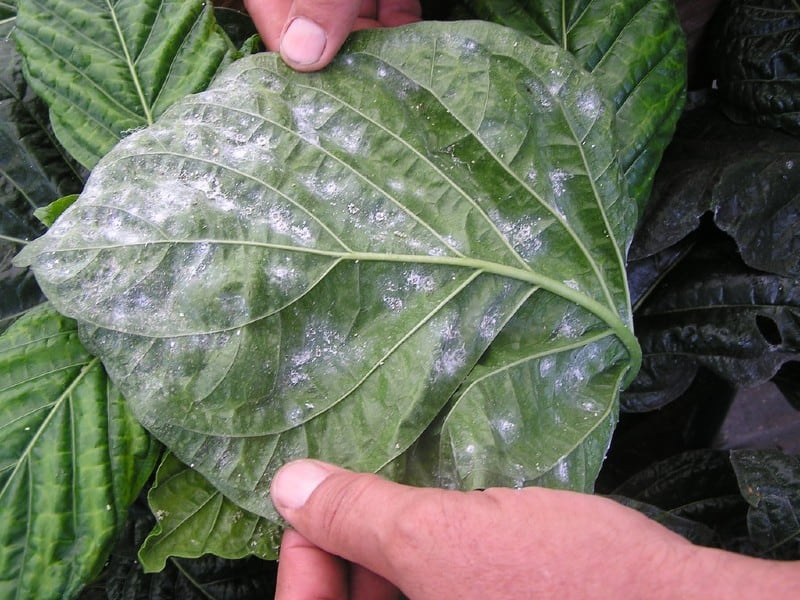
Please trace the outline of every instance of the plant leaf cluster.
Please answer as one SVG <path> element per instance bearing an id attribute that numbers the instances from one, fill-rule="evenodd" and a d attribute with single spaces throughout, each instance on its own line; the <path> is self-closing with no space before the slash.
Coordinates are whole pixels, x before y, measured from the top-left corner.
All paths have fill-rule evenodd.
<path id="1" fill-rule="evenodd" d="M 107 454 L 60 453 L 60 468 L 107 470 L 127 458 L 110 492 L 93 489 L 77 511 L 57 499 L 58 510 L 92 516 L 91 525 L 61 535 L 84 553 L 70 564 L 36 549 L 47 540 L 37 534 L 24 542 L 54 577 L 38 580 L 20 563 L 15 529 L 0 543 L 1 579 L 44 596 L 68 597 L 98 572 L 117 533 L 123 535 L 94 591 L 114 597 L 247 597 L 268 592 L 270 574 L 258 558 L 274 558 L 281 527 L 266 495 L 271 474 L 285 459 L 312 455 L 415 484 L 465 487 L 536 484 L 591 491 L 615 426 L 620 383 L 635 374 L 640 341 L 645 367 L 621 401 L 628 410 L 651 410 L 679 399 L 704 369 L 738 386 L 773 378 L 787 390 L 796 389 L 797 317 L 796 138 L 731 127 L 701 112 L 687 115 L 670 150 L 660 159 L 683 106 L 685 50 L 671 1 L 469 2 L 477 16 L 513 26 L 511 30 L 480 23 L 434 24 L 354 36 L 331 69 L 316 75 L 297 75 L 269 55 L 248 56 L 258 47 L 248 18 L 191 0 L 178 11 L 160 10 L 163 2 L 21 1 L 16 38 L 25 61 L 4 36 L 11 69 L 3 71 L 2 123 L 9 164 L 41 166 L 3 170 L 0 234 L 4 324 L 43 299 L 28 270 L 10 264 L 20 247 L 53 303 L 28 314 L 1 337 L 0 373 L 20 374 L 27 364 L 17 340 L 40 329 L 46 347 L 78 363 L 32 379 L 52 416 L 37 428 L 37 440 L 68 435 L 58 410 L 66 400 L 91 407 L 82 423 L 97 423 L 114 414 Z M 796 557 L 797 465 L 779 452 L 678 456 L 613 492 L 695 541 L 768 557 Z M 124 514 L 152 470 L 157 447 L 153 434 L 169 447 L 148 492 L 149 516 L 139 501 L 123 529 Z M 0 427 L 26 427 L 14 416 L 19 396 L 0 397 Z M 44 508 L 26 517 L 34 529 L 52 521 Z M 55 477 L 43 498 L 56 498 L 70 482 Z M 24 508 L 22 502 L 1 500 L 0 519 Z M 12 466 L 29 459 L 22 446 L 9 446 Z M 630 254 L 628 291 L 624 264 L 635 225 L 638 229 Z M 84 172 L 69 155 L 93 171 L 83 189 Z"/>

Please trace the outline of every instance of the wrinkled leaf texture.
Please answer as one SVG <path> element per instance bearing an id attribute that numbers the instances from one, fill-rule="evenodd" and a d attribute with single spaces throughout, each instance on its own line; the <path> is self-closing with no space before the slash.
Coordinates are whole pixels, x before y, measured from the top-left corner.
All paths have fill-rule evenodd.
<path id="1" fill-rule="evenodd" d="M 674 246 L 698 228 L 704 214 L 711 214 L 717 227 L 733 238 L 744 261 L 753 268 L 789 277 L 800 278 L 800 167 L 800 140 L 784 133 L 763 128 L 732 123 L 712 106 L 687 112 L 681 120 L 674 138 L 666 152 L 655 182 L 652 201 L 640 219 L 629 255 L 630 260 L 640 260 Z"/>
<path id="2" fill-rule="evenodd" d="M 4 439 L 0 451 L 0 596 L 4 598 L 51 598 L 72 596 L 101 569 L 130 507 L 153 468 L 159 446 L 134 419 L 121 395 L 110 383 L 98 359 L 88 353 L 78 339 L 77 324 L 44 304 L 23 315 L 0 338 L 0 430 Z"/>
<path id="3" fill-rule="evenodd" d="M 12 5 L 0 4 L 0 332 L 26 310 L 42 301 L 43 297 L 31 273 L 26 270 L 14 268 L 10 263 L 25 242 L 39 235 L 45 230 L 33 216 L 35 209 L 51 202 L 63 194 L 80 191 L 82 184 L 81 174 L 57 143 L 49 125 L 46 105 L 34 95 L 23 78 L 21 60 L 10 35 L 16 21 L 16 8 Z"/>
<path id="4" fill-rule="evenodd" d="M 209 553 L 222 558 L 235 559 L 252 555 L 265 559 L 276 560 L 281 529 L 272 522 L 242 509 L 224 496 L 196 471 L 183 464 L 171 454 L 166 454 L 157 472 L 156 480 L 148 493 L 148 504 L 159 522 L 144 542 L 138 554 L 139 560 L 145 572 L 157 572 L 164 569 L 169 555 L 195 559 Z"/>
<path id="5" fill-rule="evenodd" d="M 59 140 L 72 156 L 89 170 L 121 139 L 130 132 L 149 125 L 172 103 L 188 94 L 204 89 L 233 50 L 227 37 L 214 20 L 212 4 L 199 0 L 19 0 L 15 37 L 24 59 L 25 77 L 38 95 L 49 104 L 52 126 Z"/>
<path id="6" fill-rule="evenodd" d="M 755 386 L 775 376 L 784 366 L 800 359 L 799 301 L 800 297 L 799 175 L 800 141 L 783 133 L 729 122 L 713 106 L 689 111 L 682 119 L 674 139 L 666 152 L 654 186 L 653 198 L 640 222 L 629 255 L 628 269 L 636 315 L 636 329 L 645 357 L 642 370 L 622 398 L 623 409 L 635 411 L 653 410 L 674 400 L 691 384 L 698 366 L 704 366 L 736 386 Z"/>
<path id="7" fill-rule="evenodd" d="M 730 456 L 733 467 L 739 481 L 740 491 L 750 506 L 747 518 L 747 523 L 750 534 L 766 555 L 781 558 L 798 559 L 800 555 L 800 459 L 796 456 L 787 455 L 777 450 L 764 450 L 749 449 L 732 451 Z"/>
<path id="8" fill-rule="evenodd" d="M 638 367 L 638 346 L 632 334 L 623 257 L 635 219 L 635 206 L 627 200 L 616 156 L 614 116 L 591 77 L 561 49 L 540 45 L 519 32 L 484 22 L 424 24 L 357 34 L 329 70 L 313 75 L 293 73 L 272 53 L 236 60 L 207 91 L 179 102 L 155 125 L 124 140 L 97 166 L 81 197 L 44 236 L 24 249 L 19 264 L 32 263 L 40 283 L 59 310 L 82 321 L 82 339 L 101 358 L 141 421 L 183 461 L 236 503 L 258 515 L 277 518 L 267 496 L 271 474 L 287 460 L 306 455 L 412 482 L 460 487 L 541 483 L 590 491 L 615 425 L 619 387 Z"/>
<path id="9" fill-rule="evenodd" d="M 665 277 L 636 312 L 636 330 L 644 355 L 643 367 L 633 384 L 623 394 L 623 406 L 628 410 L 642 411 L 655 409 L 675 399 L 691 382 L 698 366 L 705 367 L 736 387 L 751 387 L 770 380 L 784 365 L 800 359 L 800 286 L 798 280 L 748 268 L 737 257 L 734 245 L 726 240 L 712 245 L 699 245 Z"/>
<path id="10" fill-rule="evenodd" d="M 627 180 L 630 194 L 641 211 L 648 201 L 654 175 L 659 165 L 663 151 L 671 138 L 685 102 L 686 82 L 686 41 L 672 0 L 470 0 L 469 3 L 480 16 L 525 32 L 541 43 L 556 45 L 570 51 L 587 70 L 595 74 L 603 92 L 616 108 L 621 165 Z"/>
<path id="11" fill-rule="evenodd" d="M 800 134 L 800 7 L 795 0 L 724 0 L 715 14 L 709 32 L 709 63 L 726 115 L 738 122 L 781 128 L 794 135 Z"/>

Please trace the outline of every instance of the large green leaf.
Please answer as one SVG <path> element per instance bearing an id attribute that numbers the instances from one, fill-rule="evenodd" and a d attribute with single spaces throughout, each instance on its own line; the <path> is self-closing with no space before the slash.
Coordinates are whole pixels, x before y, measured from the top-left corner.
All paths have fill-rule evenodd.
<path id="1" fill-rule="evenodd" d="M 20 57 L 9 35 L 16 21 L 16 8 L 7 4 L 0 4 L 0 332 L 24 310 L 41 302 L 43 297 L 31 274 L 26 270 L 14 268 L 10 262 L 25 242 L 39 235 L 45 230 L 32 214 L 36 208 L 48 204 L 63 194 L 80 191 L 82 184 L 80 173 L 56 142 L 49 125 L 46 105 L 33 94 L 23 78 Z"/>
<path id="2" fill-rule="evenodd" d="M 574 54 L 585 68 L 596 75 L 603 93 L 611 100 L 617 112 L 620 159 L 629 187 L 629 193 L 642 210 L 649 198 L 653 177 L 673 133 L 684 104 L 686 83 L 686 43 L 672 0 L 469 0 L 479 15 L 525 32 L 540 42 L 559 46 Z"/>
<path id="3" fill-rule="evenodd" d="M 280 528 L 270 521 L 242 509 L 226 498 L 198 473 L 177 460 L 172 454 L 167 454 L 158 469 L 156 481 L 148 494 L 149 504 L 157 519 L 157 525 L 141 546 L 139 559 L 145 572 L 163 571 L 169 556 L 197 558 L 205 554 L 212 554 L 219 557 L 235 559 L 253 555 L 266 559 L 276 560 L 280 536 Z"/>
<path id="4" fill-rule="evenodd" d="M 445 453 L 424 465 L 428 477 L 453 486 L 479 485 L 488 468 L 493 479 L 526 484 L 555 472 L 561 485 L 585 489 L 603 459 L 615 418 L 619 381 L 637 370 L 639 349 L 632 333 L 623 259 L 636 211 L 626 199 L 614 143 L 614 117 L 591 77 L 565 52 L 498 25 L 429 23 L 357 34 L 330 68 L 313 75 L 294 73 L 272 53 L 240 59 L 219 76 L 210 89 L 176 104 L 155 125 L 124 140 L 97 166 L 82 196 L 45 235 L 22 251 L 19 264 L 32 264 L 46 293 L 60 310 L 82 321 L 82 339 L 98 354 L 144 424 L 225 495 L 257 515 L 275 517 L 267 495 L 270 476 L 286 460 L 306 455 L 406 479 L 406 449 L 419 439 L 492 344 L 471 385 L 448 406 L 452 424 L 444 441 L 434 426 L 423 441 Z M 456 424 L 460 411 L 484 410 L 488 418 L 476 441 Z M 543 430 L 559 443 L 543 457 L 522 440 Z M 516 388 L 513 394 L 485 395 L 490 380 Z M 486 466 L 481 454 L 512 455 Z M 535 405 L 549 417 L 535 417 Z M 536 390 L 524 387 L 539 378 Z"/>
<path id="5" fill-rule="evenodd" d="M 211 5 L 203 0 L 116 0 L 19 0 L 15 37 L 25 60 L 25 74 L 32 87 L 50 105 L 50 115 L 57 137 L 69 152 L 87 168 L 91 168 L 113 145 L 130 132 L 148 125 L 175 101 L 186 95 L 205 88 L 232 49 L 227 37 L 215 23 Z"/>
<path id="6" fill-rule="evenodd" d="M 96 575 L 105 560 L 130 506 L 153 468 L 158 446 L 133 418 L 121 396 L 110 383 L 98 359 L 91 356 L 78 340 L 76 323 L 43 304 L 19 319 L 0 337 L 0 429 L 4 441 L 0 449 L 0 596 L 7 598 L 42 598 L 71 597 L 90 578 Z"/>

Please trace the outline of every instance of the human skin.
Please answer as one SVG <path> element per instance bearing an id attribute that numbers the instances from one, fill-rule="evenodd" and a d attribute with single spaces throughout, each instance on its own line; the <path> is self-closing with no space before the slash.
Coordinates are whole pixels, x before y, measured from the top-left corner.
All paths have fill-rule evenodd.
<path id="1" fill-rule="evenodd" d="M 609 598 L 699 600 L 759 598 L 781 599 L 800 598 L 800 564 L 792 562 L 767 561 L 694 545 L 632 509 L 600 496 L 539 488 L 509 489 L 499 488 L 470 492 L 416 488 L 393 483 L 371 474 L 359 474 L 306 458 L 283 466 L 272 481 L 271 496 L 275 506 L 291 526 L 284 534 L 277 577 L 276 600 L 381 600 L 399 597 L 400 592 L 412 600 L 471 599 L 569 599 Z"/>
<path id="2" fill-rule="evenodd" d="M 314 71 L 324 68 L 335 56 L 349 33 L 355 30 L 367 28 L 397 26 L 421 20 L 420 1 L 409 0 L 245 0 L 244 4 L 269 51 L 279 51 L 287 64 L 298 71 Z"/>

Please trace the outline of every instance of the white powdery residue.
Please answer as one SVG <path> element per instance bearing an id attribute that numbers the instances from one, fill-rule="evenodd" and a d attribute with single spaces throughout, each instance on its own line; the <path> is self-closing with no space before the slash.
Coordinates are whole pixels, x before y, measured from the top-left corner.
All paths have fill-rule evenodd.
<path id="1" fill-rule="evenodd" d="M 382 300 L 385 306 L 393 312 L 398 312 L 404 309 L 404 303 L 403 299 L 395 296 L 383 295 Z"/>
<path id="2" fill-rule="evenodd" d="M 564 74 L 562 70 L 558 68 L 550 68 L 549 71 L 549 75 L 553 81 L 548 85 L 548 90 L 551 95 L 555 97 L 559 95 L 564 84 L 563 79 Z"/>
<path id="3" fill-rule="evenodd" d="M 405 190 L 405 183 L 401 180 L 394 179 L 390 179 L 387 183 L 388 187 L 395 192 L 401 192 Z"/>
<path id="4" fill-rule="evenodd" d="M 319 136 L 313 120 L 316 115 L 316 109 L 314 105 L 298 103 L 292 107 L 292 113 L 297 132 L 308 142 L 315 146 L 319 146 Z"/>
<path id="5" fill-rule="evenodd" d="M 376 75 L 380 78 L 384 78 L 388 76 L 389 72 L 387 68 L 384 64 L 380 64 L 382 65 L 379 65 L 376 71 Z"/>
<path id="6" fill-rule="evenodd" d="M 534 183 L 536 182 L 538 175 L 536 169 L 532 168 L 531 167 L 526 174 L 526 178 L 529 182 Z"/>
<path id="7" fill-rule="evenodd" d="M 556 478 L 563 483 L 569 483 L 569 466 L 567 461 L 564 457 L 555 465 L 553 472 Z"/>
<path id="8" fill-rule="evenodd" d="M 341 127 L 337 127 L 331 130 L 329 134 L 330 139 L 336 143 L 349 154 L 353 155 L 361 153 L 364 148 L 365 142 L 365 126 L 354 125 L 347 128 Z"/>
<path id="9" fill-rule="evenodd" d="M 492 339 L 497 334 L 500 318 L 500 310 L 496 307 L 494 307 L 482 316 L 479 326 L 479 334 L 482 339 Z"/>
<path id="10" fill-rule="evenodd" d="M 551 372 L 555 365 L 555 359 L 552 357 L 543 357 L 539 362 L 539 373 L 541 377 L 545 377 Z"/>
<path id="11" fill-rule="evenodd" d="M 298 425 L 302 423 L 305 411 L 300 406 L 294 406 L 289 409 L 286 413 L 286 419 L 289 424 L 294 426 Z"/>
<path id="12" fill-rule="evenodd" d="M 267 224 L 270 229 L 276 233 L 285 234 L 289 233 L 292 226 L 291 213 L 286 208 L 279 206 L 272 206 L 267 212 Z"/>
<path id="13" fill-rule="evenodd" d="M 444 349 L 434 364 L 434 370 L 437 376 L 444 374 L 451 377 L 457 374 L 460 369 L 464 366 L 466 359 L 466 350 L 463 345 L 458 347 L 446 348 Z"/>
<path id="14" fill-rule="evenodd" d="M 601 405 L 593 400 L 584 400 L 580 405 L 583 410 L 591 413 L 596 416 L 602 409 Z"/>
<path id="15" fill-rule="evenodd" d="M 571 289 L 576 291 L 580 291 L 580 287 L 579 283 L 575 280 L 574 279 L 570 279 L 568 280 L 564 280 L 563 282 L 565 286 Z"/>
<path id="16" fill-rule="evenodd" d="M 495 419 L 491 421 L 491 426 L 494 431 L 496 431 L 504 443 L 511 443 L 515 441 L 519 433 L 518 428 L 516 423 L 510 420 L 500 418 L 502 419 Z"/>
<path id="17" fill-rule="evenodd" d="M 602 101 L 595 90 L 589 90 L 584 92 L 578 97 L 577 104 L 578 109 L 586 116 L 592 118 L 596 118 L 599 116 L 602 105 Z"/>
<path id="18" fill-rule="evenodd" d="M 550 91 L 544 87 L 540 81 L 535 79 L 529 79 L 524 83 L 525 87 L 537 106 L 548 112 L 552 107 L 553 103 L 550 95 Z"/>
<path id="19" fill-rule="evenodd" d="M 300 275 L 296 269 L 292 267 L 284 265 L 277 265 L 267 268 L 266 275 L 270 285 L 286 293 L 294 290 L 297 285 L 301 280 Z"/>
<path id="20" fill-rule="evenodd" d="M 579 332 L 573 324 L 568 320 L 564 319 L 557 325 L 556 330 L 556 334 L 560 337 L 571 339 L 576 338 L 579 334 Z"/>
<path id="21" fill-rule="evenodd" d="M 470 39 L 467 39 L 463 41 L 462 47 L 464 54 L 468 56 L 470 55 L 474 55 L 478 52 L 479 48 L 479 44 L 474 40 Z"/>
<path id="22" fill-rule="evenodd" d="M 436 287 L 435 279 L 429 275 L 413 270 L 406 273 L 406 283 L 409 289 L 419 292 L 432 292 Z"/>
<path id="23" fill-rule="evenodd" d="M 565 190 L 565 182 L 571 176 L 566 172 L 557 168 L 556 170 L 549 172 L 549 178 L 553 193 L 557 196 L 561 196 Z"/>
<path id="24" fill-rule="evenodd" d="M 450 377 L 454 376 L 465 364 L 467 356 L 466 346 L 458 326 L 458 319 L 457 315 L 452 315 L 445 320 L 439 331 L 439 337 L 441 341 L 441 346 L 440 353 L 433 365 L 433 375 L 436 380 L 442 375 Z"/>

